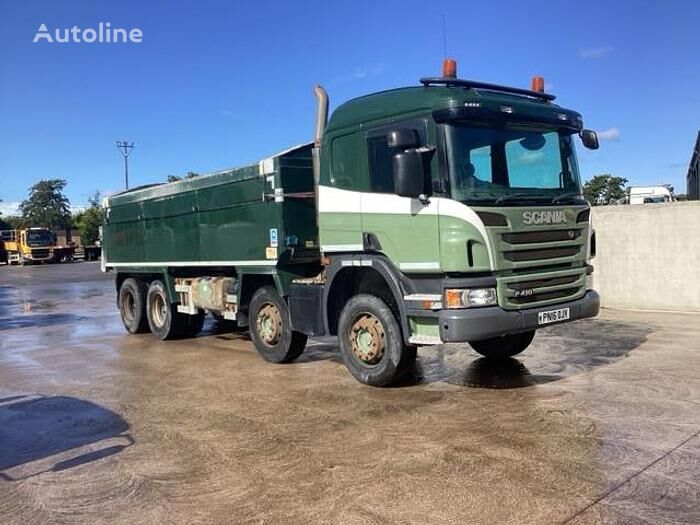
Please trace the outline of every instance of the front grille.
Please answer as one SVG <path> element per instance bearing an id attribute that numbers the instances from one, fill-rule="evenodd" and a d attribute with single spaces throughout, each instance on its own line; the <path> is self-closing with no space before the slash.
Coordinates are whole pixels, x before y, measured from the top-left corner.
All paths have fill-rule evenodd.
<path id="1" fill-rule="evenodd" d="M 36 258 L 45 258 L 49 257 L 50 252 L 49 249 L 32 249 L 31 251 L 31 255 Z"/>
<path id="2" fill-rule="evenodd" d="M 531 280 L 509 284 L 509 288 L 516 290 L 535 288 L 540 288 L 550 286 L 556 286 L 565 284 L 569 284 L 576 281 L 579 277 L 578 275 L 569 275 L 571 276 L 558 277 L 543 279 Z"/>
<path id="3" fill-rule="evenodd" d="M 579 286 L 562 290 L 541 293 L 523 297 L 513 297 L 508 300 L 514 304 L 519 305 L 551 300 L 567 297 L 574 295 L 579 291 Z"/>
<path id="4" fill-rule="evenodd" d="M 543 242 L 571 241 L 577 239 L 581 234 L 581 229 L 573 229 L 569 230 L 558 230 L 540 231 L 526 232 L 506 233 L 502 235 L 502 239 L 509 244 L 527 244 Z"/>
<path id="5" fill-rule="evenodd" d="M 577 246 L 573 246 L 571 247 L 554 248 L 514 251 L 507 251 L 503 253 L 504 259 L 514 262 L 535 261 L 559 258 L 573 256 L 579 253 L 581 247 Z"/>
<path id="6" fill-rule="evenodd" d="M 585 229 L 579 226 L 574 228 L 567 228 L 504 232 L 496 235 L 500 238 L 499 246 L 501 257 L 506 266 L 506 272 L 498 278 L 499 300 L 505 309 L 520 309 L 551 305 L 579 298 L 585 291 L 585 272 L 580 258 L 585 248 Z"/>

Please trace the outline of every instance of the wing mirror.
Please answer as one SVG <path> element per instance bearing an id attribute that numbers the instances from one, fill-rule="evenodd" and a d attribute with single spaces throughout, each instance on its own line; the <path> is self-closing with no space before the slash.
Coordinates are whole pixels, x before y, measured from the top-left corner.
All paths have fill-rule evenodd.
<path id="1" fill-rule="evenodd" d="M 417 198 L 426 203 L 431 190 L 430 179 L 430 163 L 435 150 L 433 147 L 422 147 L 420 148 L 413 148 L 394 154 L 392 161 L 394 188 L 396 194 L 404 197 Z"/>
<path id="2" fill-rule="evenodd" d="M 585 129 L 580 132 L 580 136 L 583 144 L 587 149 L 595 150 L 599 148 L 599 142 L 596 131 Z"/>

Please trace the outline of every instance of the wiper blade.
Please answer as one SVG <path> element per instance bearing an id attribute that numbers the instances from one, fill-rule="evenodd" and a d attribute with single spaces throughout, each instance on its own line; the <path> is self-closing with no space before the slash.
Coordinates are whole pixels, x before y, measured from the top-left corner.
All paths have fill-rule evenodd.
<path id="1" fill-rule="evenodd" d="M 515 194 L 502 195 L 496 199 L 495 204 L 499 204 L 511 201 L 526 200 L 536 200 L 547 199 L 547 196 L 539 195 L 534 195 L 526 193 L 513 193 Z"/>
<path id="2" fill-rule="evenodd" d="M 567 193 L 559 195 L 553 198 L 551 201 L 552 204 L 556 204 L 566 199 L 579 198 L 579 200 L 583 200 L 583 199 L 582 195 L 578 192 L 569 192 L 571 193 Z"/>

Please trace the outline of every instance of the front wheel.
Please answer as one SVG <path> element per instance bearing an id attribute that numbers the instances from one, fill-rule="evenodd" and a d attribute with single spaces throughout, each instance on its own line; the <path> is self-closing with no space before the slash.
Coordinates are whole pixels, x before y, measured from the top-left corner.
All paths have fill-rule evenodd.
<path id="1" fill-rule="evenodd" d="M 478 353 L 487 358 L 496 359 L 503 359 L 514 356 L 524 351 L 531 343 L 535 334 L 535 330 L 531 331 L 506 335 L 469 343 L 474 349 Z"/>
<path id="2" fill-rule="evenodd" d="M 338 327 L 339 342 L 344 362 L 351 373 L 358 381 L 373 386 L 386 386 L 396 382 L 409 370 L 416 358 L 416 347 L 404 345 L 401 329 L 389 306 L 379 298 L 368 294 L 360 294 L 351 298 L 346 304 L 341 312 Z"/>
<path id="3" fill-rule="evenodd" d="M 250 330 L 251 337 L 259 354 L 266 360 L 275 363 L 284 363 L 292 361 L 301 355 L 306 345 L 307 339 L 306 335 L 292 330 L 290 311 L 285 301 L 272 286 L 265 286 L 258 289 L 252 297 L 249 308 Z"/>

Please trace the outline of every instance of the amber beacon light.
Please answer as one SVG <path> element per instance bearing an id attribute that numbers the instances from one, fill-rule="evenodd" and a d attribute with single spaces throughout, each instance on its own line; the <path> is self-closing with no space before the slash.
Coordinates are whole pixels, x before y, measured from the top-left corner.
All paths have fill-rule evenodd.
<path id="1" fill-rule="evenodd" d="M 443 78 L 447 78 L 456 79 L 457 77 L 457 64 L 455 59 L 449 58 L 445 58 L 443 62 L 442 74 Z"/>
<path id="2" fill-rule="evenodd" d="M 535 76 L 532 78 L 531 85 L 531 90 L 536 92 L 543 93 L 544 93 L 545 89 L 545 82 L 543 77 L 541 76 Z"/>

